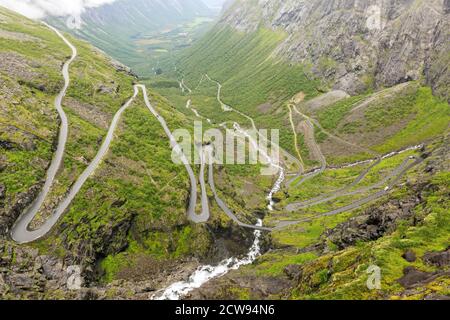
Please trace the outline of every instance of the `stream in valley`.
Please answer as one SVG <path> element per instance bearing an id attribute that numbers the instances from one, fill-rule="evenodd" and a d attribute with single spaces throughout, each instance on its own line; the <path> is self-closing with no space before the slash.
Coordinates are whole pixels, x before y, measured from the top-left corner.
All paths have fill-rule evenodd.
<path id="1" fill-rule="evenodd" d="M 199 267 L 189 278 L 187 281 L 181 281 L 173 284 L 163 291 L 163 293 L 157 294 L 152 298 L 155 300 L 180 300 L 190 292 L 201 287 L 209 281 L 215 278 L 223 276 L 232 270 L 236 270 L 245 265 L 249 265 L 255 261 L 257 257 L 261 255 L 261 248 L 260 244 L 262 231 L 256 229 L 254 232 L 255 239 L 247 255 L 240 259 L 234 257 L 223 260 L 216 266 L 207 265 Z M 257 226 L 262 226 L 262 220 L 258 220 Z"/>

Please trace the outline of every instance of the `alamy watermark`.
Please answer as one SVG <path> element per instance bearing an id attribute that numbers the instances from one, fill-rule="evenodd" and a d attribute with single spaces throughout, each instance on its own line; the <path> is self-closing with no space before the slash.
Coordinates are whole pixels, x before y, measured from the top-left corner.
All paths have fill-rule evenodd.
<path id="1" fill-rule="evenodd" d="M 380 290 L 381 288 L 381 269 L 380 267 L 375 265 L 370 265 L 366 272 L 369 275 L 366 283 L 368 289 L 371 290 Z"/>
<path id="2" fill-rule="evenodd" d="M 66 270 L 67 276 L 68 276 L 66 284 L 68 289 L 71 290 L 80 290 L 82 287 L 83 283 L 83 279 L 81 273 L 81 267 L 77 265 L 72 265 L 74 266 L 69 266 Z"/>
<path id="3" fill-rule="evenodd" d="M 366 27 L 371 31 L 378 31 L 383 29 L 384 25 L 382 17 L 382 6 L 380 5 L 375 4 L 370 6 L 369 6 L 365 13 L 367 18 L 366 23 Z"/>
<path id="4" fill-rule="evenodd" d="M 249 130 L 242 129 L 236 122 L 231 129 L 223 124 L 222 127 L 225 130 L 215 129 L 209 129 L 204 132 L 201 120 L 194 123 L 194 129 L 193 133 L 186 129 L 178 129 L 173 132 L 173 137 L 177 143 L 172 152 L 172 161 L 176 164 L 195 164 L 240 165 L 262 165 L 261 172 L 262 175 L 274 175 L 281 169 L 280 160 L 279 133 L 279 129 L 261 129 L 257 130 L 253 129 Z"/>

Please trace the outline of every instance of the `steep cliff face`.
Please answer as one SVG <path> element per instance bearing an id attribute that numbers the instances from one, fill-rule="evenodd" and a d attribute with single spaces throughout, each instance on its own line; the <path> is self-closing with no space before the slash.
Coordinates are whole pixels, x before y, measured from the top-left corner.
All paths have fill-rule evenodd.
<path id="1" fill-rule="evenodd" d="M 285 31 L 288 35 L 285 41 L 275 50 L 275 54 L 293 61 L 310 65 L 313 73 L 319 77 L 327 79 L 333 87 L 355 93 L 371 87 L 390 86 L 410 80 L 418 80 L 424 75 L 427 81 L 439 95 L 449 98 L 447 86 L 450 75 L 447 68 L 449 57 L 449 1 L 439 0 L 426 1 L 418 0 L 380 0 L 376 1 L 362 0 L 292 0 L 284 1 L 262 0 L 237 0 L 222 18 L 221 23 L 229 25 L 239 31 L 250 33 L 260 28 L 266 28 Z"/>

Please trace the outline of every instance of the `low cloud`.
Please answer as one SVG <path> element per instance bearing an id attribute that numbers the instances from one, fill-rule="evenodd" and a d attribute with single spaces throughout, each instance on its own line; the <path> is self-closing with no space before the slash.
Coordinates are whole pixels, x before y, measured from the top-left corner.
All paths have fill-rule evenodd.
<path id="1" fill-rule="evenodd" d="M 114 0 L 0 0 L 0 5 L 33 19 L 41 19 L 47 16 L 73 16 L 78 17 L 88 8 L 98 7 L 116 1 Z"/>

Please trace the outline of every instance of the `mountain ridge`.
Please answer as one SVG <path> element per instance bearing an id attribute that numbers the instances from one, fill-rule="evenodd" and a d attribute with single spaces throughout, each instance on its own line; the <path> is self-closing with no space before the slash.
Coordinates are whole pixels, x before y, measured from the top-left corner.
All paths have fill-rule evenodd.
<path id="1" fill-rule="evenodd" d="M 227 11 L 219 22 L 246 33 L 253 32 L 262 26 L 275 30 L 283 30 L 289 35 L 273 53 L 292 62 L 310 65 L 313 74 L 328 81 L 333 89 L 341 89 L 353 94 L 375 87 L 391 86 L 409 80 L 418 80 L 423 77 L 438 95 L 449 100 L 448 86 L 450 75 L 447 67 L 450 35 L 449 2 L 443 0 L 423 1 L 419 0 L 397 1 L 358 1 L 354 0 L 274 1 L 242 1 L 238 0 Z M 443 68 L 433 68 L 437 64 Z"/>

